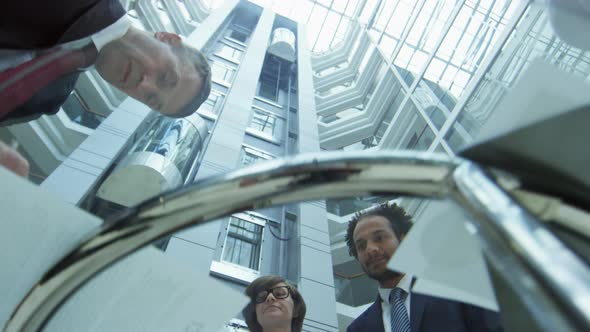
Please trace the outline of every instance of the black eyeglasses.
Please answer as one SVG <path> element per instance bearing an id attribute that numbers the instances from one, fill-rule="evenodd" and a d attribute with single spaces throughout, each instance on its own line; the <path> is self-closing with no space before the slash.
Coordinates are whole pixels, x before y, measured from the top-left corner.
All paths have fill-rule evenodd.
<path id="1" fill-rule="evenodd" d="M 290 293 L 290 287 L 288 286 L 278 286 L 273 288 L 272 288 L 261 291 L 257 294 L 254 300 L 258 304 L 265 302 L 269 294 L 272 293 L 275 299 L 283 299 L 289 297 Z"/>

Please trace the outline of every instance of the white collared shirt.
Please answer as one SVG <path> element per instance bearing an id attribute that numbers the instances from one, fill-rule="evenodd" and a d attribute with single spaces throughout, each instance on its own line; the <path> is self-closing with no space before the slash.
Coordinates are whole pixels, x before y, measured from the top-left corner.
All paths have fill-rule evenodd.
<path id="1" fill-rule="evenodd" d="M 391 292 L 393 288 L 380 288 L 378 289 L 381 300 L 382 314 L 383 324 L 385 332 L 391 332 L 391 307 L 392 305 L 389 301 L 389 297 Z M 404 290 L 406 294 L 406 296 L 404 300 L 404 304 L 408 313 L 408 319 L 410 316 L 410 293 L 412 278 L 412 276 L 406 274 L 399 282 L 396 287 L 398 287 Z"/>
<path id="2" fill-rule="evenodd" d="M 125 14 L 114 23 L 90 36 L 80 39 L 59 45 L 61 48 L 70 49 L 80 48 L 93 42 L 98 52 L 108 43 L 124 36 L 132 24 Z M 36 51 L 0 49 L 0 71 L 3 71 L 9 68 L 18 66 L 19 65 L 34 58 Z"/>

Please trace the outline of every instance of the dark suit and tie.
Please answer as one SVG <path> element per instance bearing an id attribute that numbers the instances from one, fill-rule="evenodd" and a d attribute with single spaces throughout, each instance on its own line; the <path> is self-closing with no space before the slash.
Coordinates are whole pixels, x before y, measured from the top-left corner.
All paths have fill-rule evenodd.
<path id="1" fill-rule="evenodd" d="M 0 49 L 23 50 L 33 50 L 44 49 L 90 36 L 99 31 L 111 25 L 126 14 L 118 0 L 83 0 L 31 1 L 24 0 L 20 1 L 11 1 L 3 5 L 3 9 L 0 15 Z M 10 122 L 31 120 L 43 114 L 55 114 L 68 97 L 78 79 L 79 73 L 73 72 L 47 85 L 24 104 L 0 120 Z"/>
<path id="2" fill-rule="evenodd" d="M 59 0 L 55 1 L 24 0 L 10 2 L 4 6 L 0 16 L 0 64 L 0 121 L 27 121 L 42 114 L 52 114 L 57 112 L 72 90 L 78 76 L 76 72 L 93 64 L 100 76 L 111 85 L 163 115 L 174 117 L 183 117 L 193 114 L 208 97 L 211 87 L 211 70 L 206 57 L 202 52 L 183 43 L 180 36 L 171 32 L 148 32 L 132 26 L 118 0 Z M 41 58 L 50 58 L 61 51 L 72 56 L 58 58 L 59 71 L 49 65 L 37 66 Z M 13 62 L 8 59 L 11 55 L 16 58 Z M 83 62 L 72 60 L 84 58 Z M 84 63 L 80 68 L 75 63 Z M 21 62 L 25 58 L 32 58 L 25 62 Z M 16 86 L 16 80 L 23 83 Z"/>
<path id="3" fill-rule="evenodd" d="M 496 332 L 503 331 L 499 315 L 491 311 L 464 303 L 415 293 L 411 290 L 415 279 L 396 271 L 389 270 L 387 264 L 412 226 L 412 219 L 403 208 L 395 204 L 385 204 L 355 215 L 349 223 L 346 235 L 346 240 L 351 256 L 355 257 L 368 276 L 379 283 L 379 294 L 376 300 L 369 308 L 353 321 L 347 329 L 347 332 L 432 332 L 436 331 L 453 332 Z"/>
<path id="4" fill-rule="evenodd" d="M 448 332 L 503 331 L 499 317 L 496 313 L 477 307 L 463 303 L 443 299 L 420 294 L 411 294 L 410 323 L 410 332 L 428 332 L 441 331 Z M 364 312 L 347 328 L 347 332 L 385 332 L 382 316 L 381 299 L 379 296 L 376 301 Z"/>

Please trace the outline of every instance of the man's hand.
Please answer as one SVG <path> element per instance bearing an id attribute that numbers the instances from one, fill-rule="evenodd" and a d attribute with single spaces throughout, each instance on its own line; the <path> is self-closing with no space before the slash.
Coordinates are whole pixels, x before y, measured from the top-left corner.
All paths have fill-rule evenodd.
<path id="1" fill-rule="evenodd" d="M 23 177 L 27 177 L 29 173 L 29 164 L 27 160 L 19 154 L 16 150 L 12 148 L 0 141 L 0 165 Z"/>

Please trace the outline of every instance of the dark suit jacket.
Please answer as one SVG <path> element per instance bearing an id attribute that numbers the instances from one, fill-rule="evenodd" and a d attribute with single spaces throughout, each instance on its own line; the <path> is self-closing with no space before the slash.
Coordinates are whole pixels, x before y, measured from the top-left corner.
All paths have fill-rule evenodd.
<path id="1" fill-rule="evenodd" d="M 15 1 L 7 1 L 0 12 L 0 49 L 11 49 L 34 50 L 49 48 L 64 43 L 87 37 L 109 26 L 125 15 L 125 11 L 117 0 L 17 0 Z M 0 122 L 7 120 L 12 123 L 19 120 L 26 121 L 31 120 L 43 114 L 55 114 L 73 89 L 79 74 L 71 74 L 55 81 L 43 89 L 26 103 L 0 120 Z"/>
<path id="2" fill-rule="evenodd" d="M 411 332 L 432 332 L 436 331 L 447 332 L 472 332 L 503 331 L 501 324 L 499 315 L 491 311 L 467 304 L 463 303 L 425 295 L 412 293 L 410 304 L 410 320 Z M 346 332 L 384 332 L 381 303 L 379 295 L 377 300 L 364 312 L 351 323 Z"/>

